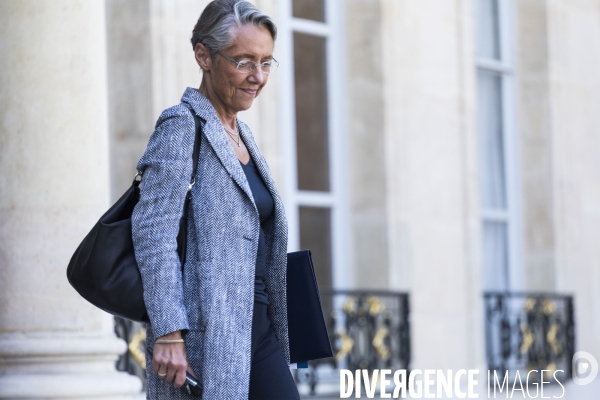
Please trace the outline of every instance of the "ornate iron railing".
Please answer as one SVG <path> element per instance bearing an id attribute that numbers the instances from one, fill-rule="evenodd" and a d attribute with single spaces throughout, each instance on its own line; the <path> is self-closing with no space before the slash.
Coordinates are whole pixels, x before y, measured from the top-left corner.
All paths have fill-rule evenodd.
<path id="1" fill-rule="evenodd" d="M 308 385 L 310 394 L 327 393 L 326 385 L 331 384 L 331 393 L 339 393 L 339 376 L 336 371 L 342 368 L 351 370 L 362 369 L 408 369 L 411 356 L 409 314 L 409 298 L 407 293 L 384 291 L 337 290 L 321 290 L 321 294 L 327 326 L 335 357 L 326 359 L 311 361 L 308 368 L 295 371 L 294 376 L 298 385 Z M 128 351 L 120 357 L 117 363 L 117 369 L 139 376 L 145 384 L 145 330 L 142 325 L 115 317 L 115 331 L 118 337 L 123 338 L 128 344 Z"/>
<path id="2" fill-rule="evenodd" d="M 489 371 L 496 371 L 503 378 L 508 370 L 508 380 L 513 384 L 518 370 L 520 380 L 525 384 L 527 374 L 531 371 L 539 371 L 529 375 L 529 383 L 542 381 L 541 370 L 551 371 L 544 374 L 544 380 L 548 381 L 556 371 L 561 370 L 565 372 L 557 372 L 556 377 L 562 382 L 571 378 L 572 358 L 574 354 L 575 330 L 573 311 L 573 297 L 554 294 L 536 293 L 514 293 L 486 292 L 484 296 L 485 303 L 486 351 Z"/>
<path id="3" fill-rule="evenodd" d="M 116 363 L 116 369 L 120 371 L 124 371 L 137 376 L 142 380 L 145 391 L 146 383 L 146 376 L 145 369 L 146 365 L 145 354 L 145 345 L 146 331 L 142 324 L 115 317 L 115 332 L 118 337 L 124 339 L 128 345 L 128 349 L 124 354 L 120 356 Z"/>
<path id="4" fill-rule="evenodd" d="M 299 386 L 308 385 L 309 394 L 339 393 L 339 369 L 370 369 L 409 369 L 411 354 L 409 315 L 409 294 L 387 291 L 339 290 L 321 290 L 321 297 L 334 356 L 335 357 L 309 362 L 309 368 L 296 370 L 294 376 Z"/>

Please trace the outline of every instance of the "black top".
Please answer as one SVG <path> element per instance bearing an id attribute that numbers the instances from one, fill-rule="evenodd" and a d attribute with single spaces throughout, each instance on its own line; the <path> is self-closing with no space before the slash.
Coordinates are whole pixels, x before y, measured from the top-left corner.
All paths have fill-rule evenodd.
<path id="1" fill-rule="evenodd" d="M 265 221 L 272 215 L 274 207 L 273 199 L 258 171 L 251 157 L 247 164 L 240 163 L 248 181 L 259 215 L 259 219 L 261 224 Z M 259 237 L 257 254 L 255 272 L 255 280 L 254 301 L 259 303 L 268 304 L 268 298 L 263 280 L 266 270 L 266 244 L 264 232 L 261 225 L 259 232 Z"/>

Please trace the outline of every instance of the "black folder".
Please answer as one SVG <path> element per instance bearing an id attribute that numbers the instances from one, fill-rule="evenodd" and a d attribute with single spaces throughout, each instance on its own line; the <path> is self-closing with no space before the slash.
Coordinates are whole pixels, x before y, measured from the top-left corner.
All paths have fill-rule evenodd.
<path id="1" fill-rule="evenodd" d="M 290 358 L 290 363 L 299 363 L 333 356 L 332 350 L 327 331 L 310 250 L 287 253 L 287 304 Z"/>

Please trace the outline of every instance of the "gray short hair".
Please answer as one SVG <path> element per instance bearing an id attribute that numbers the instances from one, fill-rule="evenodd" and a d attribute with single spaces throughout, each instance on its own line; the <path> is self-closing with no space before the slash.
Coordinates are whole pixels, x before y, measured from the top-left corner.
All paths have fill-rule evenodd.
<path id="1" fill-rule="evenodd" d="M 233 37 L 232 28 L 236 26 L 241 26 L 250 24 L 268 29 L 274 41 L 276 40 L 277 30 L 275 23 L 270 17 L 264 14 L 248 1 L 240 0 L 212 0 L 203 11 L 194 28 L 192 33 L 191 42 L 194 49 L 197 43 L 201 43 L 207 47 L 212 53 L 222 50 L 233 44 Z"/>

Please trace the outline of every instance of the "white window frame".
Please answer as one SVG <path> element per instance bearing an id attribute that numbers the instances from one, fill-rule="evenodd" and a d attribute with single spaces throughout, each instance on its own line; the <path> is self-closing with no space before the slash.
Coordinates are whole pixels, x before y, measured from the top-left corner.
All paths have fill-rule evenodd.
<path id="1" fill-rule="evenodd" d="M 501 60 L 487 58 L 476 55 L 476 70 L 492 72 L 500 74 L 502 82 L 502 116 L 506 198 L 506 210 L 487 208 L 480 204 L 482 228 L 484 222 L 503 222 L 507 224 L 508 246 L 508 271 L 509 277 L 507 291 L 518 291 L 523 289 L 521 246 L 522 239 L 520 203 L 521 194 L 519 173 L 520 169 L 520 162 L 518 140 L 518 120 L 516 102 L 516 71 L 515 67 L 516 49 L 514 33 L 516 28 L 514 22 L 516 17 L 513 0 L 498 0 L 499 34 Z"/>
<path id="2" fill-rule="evenodd" d="M 352 275 L 349 268 L 343 267 L 348 265 L 347 234 L 347 207 L 345 163 L 345 105 L 343 91 L 345 57 L 344 53 L 343 22 L 343 0 L 324 0 L 325 8 L 325 22 L 321 22 L 293 17 L 292 0 L 278 0 L 278 34 L 277 53 L 281 63 L 279 70 L 279 87 L 282 145 L 284 180 L 284 198 L 289 226 L 288 243 L 288 251 L 300 250 L 299 217 L 299 206 L 328 207 L 331 211 L 331 252 L 332 284 L 334 288 L 346 288 L 352 286 Z M 326 38 L 328 137 L 330 192 L 322 192 L 298 190 L 295 108 L 294 55 L 293 42 L 294 31 Z"/>

